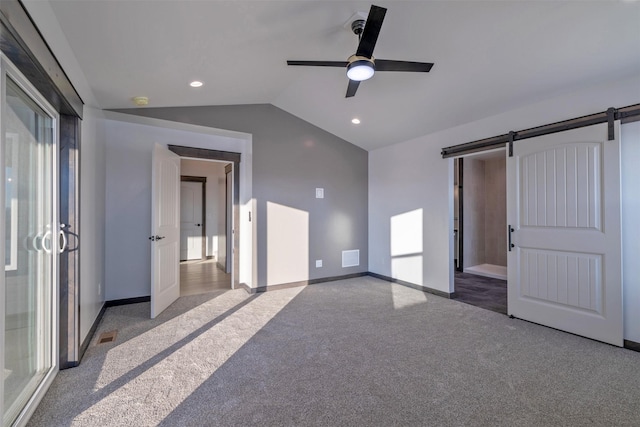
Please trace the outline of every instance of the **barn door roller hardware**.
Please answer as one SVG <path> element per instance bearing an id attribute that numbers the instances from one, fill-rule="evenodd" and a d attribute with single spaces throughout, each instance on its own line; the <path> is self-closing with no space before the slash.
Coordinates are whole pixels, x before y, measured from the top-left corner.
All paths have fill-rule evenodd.
<path id="1" fill-rule="evenodd" d="M 608 140 L 611 141 L 615 139 L 615 136 L 614 123 L 617 110 L 613 108 L 609 108 L 607 111 L 608 133 Z"/>
<path id="2" fill-rule="evenodd" d="M 624 123 L 640 120 L 640 104 L 633 105 L 621 108 L 610 108 L 602 112 L 581 117 L 523 130 L 457 145 L 443 148 L 441 152 L 443 158 L 455 157 L 491 149 L 504 148 L 508 142 L 510 155 L 512 154 L 512 141 L 521 140 L 555 133 L 602 123 L 608 123 L 608 140 L 615 140 L 614 123 L 617 119 Z"/>
<path id="3" fill-rule="evenodd" d="M 509 157 L 513 157 L 513 143 L 515 138 L 516 132 L 512 131 L 510 131 L 509 134 L 509 144 L 508 153 Z"/>

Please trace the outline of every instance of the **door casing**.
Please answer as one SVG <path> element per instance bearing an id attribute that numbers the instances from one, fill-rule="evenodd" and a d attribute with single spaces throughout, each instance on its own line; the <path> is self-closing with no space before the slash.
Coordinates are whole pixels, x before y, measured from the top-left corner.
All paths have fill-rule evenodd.
<path id="1" fill-rule="evenodd" d="M 240 257 L 239 253 L 240 243 L 240 232 L 239 228 L 240 220 L 239 216 L 240 214 L 240 169 L 241 155 L 240 153 L 189 147 L 173 145 L 168 145 L 168 149 L 173 152 L 184 158 L 216 160 L 224 161 L 232 163 L 233 177 L 233 205 L 232 226 L 233 244 L 231 253 L 233 266 L 232 273 L 232 289 L 239 288 Z"/>

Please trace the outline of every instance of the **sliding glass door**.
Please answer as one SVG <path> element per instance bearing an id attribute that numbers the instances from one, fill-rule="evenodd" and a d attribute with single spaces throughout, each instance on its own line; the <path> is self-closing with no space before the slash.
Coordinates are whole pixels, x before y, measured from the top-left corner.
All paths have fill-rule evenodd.
<path id="1" fill-rule="evenodd" d="M 3 171 L 5 210 L 0 215 L 4 220 L 4 249 L 5 273 L 0 283 L 4 301 L 2 305 L 3 361 L 2 410 L 3 425 L 21 424 L 26 421 L 57 372 L 57 289 L 58 255 L 67 243 L 57 224 L 57 114 L 4 58 L 2 64 L 2 89 L 1 122 Z"/>

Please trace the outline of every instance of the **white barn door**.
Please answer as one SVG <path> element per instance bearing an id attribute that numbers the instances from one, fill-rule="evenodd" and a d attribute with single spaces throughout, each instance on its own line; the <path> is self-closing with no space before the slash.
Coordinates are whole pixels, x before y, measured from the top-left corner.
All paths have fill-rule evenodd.
<path id="1" fill-rule="evenodd" d="M 153 150 L 152 181 L 152 196 L 151 265 L 151 318 L 155 318 L 159 314 L 178 298 L 180 293 L 179 254 L 180 224 L 180 157 L 157 143 Z"/>
<path id="2" fill-rule="evenodd" d="M 507 220 L 512 230 L 510 238 L 513 246 L 508 253 L 508 313 L 516 317 L 619 346 L 623 346 L 623 331 L 621 257 L 620 166 L 620 123 L 615 122 L 615 140 L 607 141 L 607 123 L 514 142 L 513 157 L 507 157 Z"/>

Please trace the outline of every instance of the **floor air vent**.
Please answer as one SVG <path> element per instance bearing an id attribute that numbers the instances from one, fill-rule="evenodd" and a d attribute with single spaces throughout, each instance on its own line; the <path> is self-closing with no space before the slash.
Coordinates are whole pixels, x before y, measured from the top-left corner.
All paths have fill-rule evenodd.
<path id="1" fill-rule="evenodd" d="M 98 340 L 98 344 L 102 344 L 115 341 L 117 334 L 117 329 L 113 331 L 105 332 L 100 335 Z"/>

